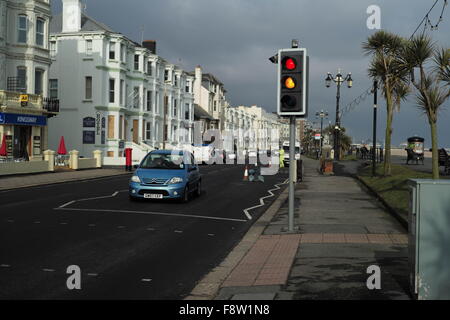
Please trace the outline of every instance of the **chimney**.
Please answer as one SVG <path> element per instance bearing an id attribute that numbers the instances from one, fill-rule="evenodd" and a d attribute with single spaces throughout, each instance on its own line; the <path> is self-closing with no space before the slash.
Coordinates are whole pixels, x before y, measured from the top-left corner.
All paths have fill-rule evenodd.
<path id="1" fill-rule="evenodd" d="M 151 53 L 156 54 L 156 41 L 154 40 L 146 40 L 142 42 L 142 47 L 143 47 L 149 50 Z"/>
<path id="2" fill-rule="evenodd" d="M 62 32 L 79 32 L 81 28 L 81 19 L 82 5 L 80 0 L 62 0 L 63 4 L 62 23 Z"/>
<path id="3" fill-rule="evenodd" d="M 194 94 L 194 102 L 202 107 L 201 95 L 202 75 L 202 70 L 200 65 L 195 68 L 195 75 L 193 88 Z"/>

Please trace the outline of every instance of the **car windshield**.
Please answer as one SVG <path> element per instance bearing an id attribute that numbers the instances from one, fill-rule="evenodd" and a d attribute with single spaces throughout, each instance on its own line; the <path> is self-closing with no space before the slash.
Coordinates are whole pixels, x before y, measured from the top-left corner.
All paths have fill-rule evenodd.
<path id="1" fill-rule="evenodd" d="M 182 155 L 164 154 L 149 154 L 143 161 L 140 168 L 147 169 L 168 169 L 177 170 L 184 169 L 183 157 Z"/>

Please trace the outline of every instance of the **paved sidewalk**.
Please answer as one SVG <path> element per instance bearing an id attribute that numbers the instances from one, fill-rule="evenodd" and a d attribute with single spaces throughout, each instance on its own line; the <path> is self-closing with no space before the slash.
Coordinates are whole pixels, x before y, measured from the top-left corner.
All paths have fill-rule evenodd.
<path id="1" fill-rule="evenodd" d="M 120 175 L 131 174 L 120 168 L 115 168 L 111 169 L 94 169 L 75 171 L 67 171 L 48 173 L 41 173 L 37 174 L 23 175 L 0 177 L 0 190 L 6 190 L 34 186 L 68 182 L 72 181 L 85 180 Z"/>
<path id="2" fill-rule="evenodd" d="M 296 191 L 296 223 L 299 227 L 297 234 L 288 234 L 283 230 L 287 223 L 287 200 L 281 207 L 278 212 L 252 247 L 222 284 L 217 299 L 281 299 L 285 300 L 298 299 L 409 299 L 407 248 L 407 233 L 395 219 L 383 209 L 377 201 L 363 190 L 355 179 L 349 176 L 323 176 L 317 173 L 318 161 L 304 158 L 305 174 L 304 182 L 299 184 Z M 368 290 L 366 283 L 368 277 L 367 268 L 372 265 L 378 265 L 381 270 L 381 290 Z"/>

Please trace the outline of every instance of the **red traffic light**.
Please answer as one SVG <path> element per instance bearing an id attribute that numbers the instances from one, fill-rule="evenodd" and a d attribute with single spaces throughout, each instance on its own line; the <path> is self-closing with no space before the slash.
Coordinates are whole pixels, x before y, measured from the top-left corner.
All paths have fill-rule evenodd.
<path id="1" fill-rule="evenodd" d="M 288 57 L 284 59 L 283 64 L 284 64 L 284 68 L 288 70 L 292 70 L 296 69 L 297 66 L 296 61 L 295 59 Z"/>

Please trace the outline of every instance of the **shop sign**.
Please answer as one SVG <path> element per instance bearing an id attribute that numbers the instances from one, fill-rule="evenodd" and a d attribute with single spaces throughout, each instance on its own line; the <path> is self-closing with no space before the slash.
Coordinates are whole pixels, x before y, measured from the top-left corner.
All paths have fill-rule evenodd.
<path id="1" fill-rule="evenodd" d="M 46 126 L 47 124 L 47 117 L 43 116 L 32 115 L 22 114 L 4 113 L 0 113 L 0 124 L 24 125 L 37 126 Z"/>

